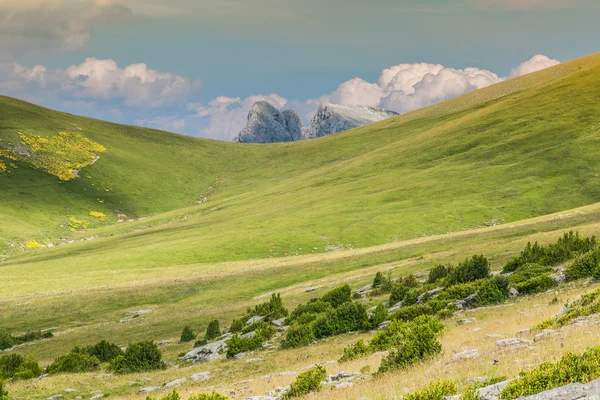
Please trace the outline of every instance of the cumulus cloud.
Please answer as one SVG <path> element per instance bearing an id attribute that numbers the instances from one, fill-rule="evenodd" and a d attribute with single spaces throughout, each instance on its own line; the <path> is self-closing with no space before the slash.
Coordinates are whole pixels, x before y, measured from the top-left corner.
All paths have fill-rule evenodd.
<path id="1" fill-rule="evenodd" d="M 103 59 L 89 58 L 78 65 L 73 65 L 65 69 L 48 70 L 46 67 L 39 65 L 29 68 L 14 63 L 12 81 L 20 81 L 25 84 L 37 84 L 43 88 L 47 88 L 58 93 L 70 95 L 77 99 L 85 99 L 107 101 L 122 101 L 126 106 L 145 108 L 155 108 L 171 104 L 184 99 L 193 91 L 199 87 L 200 83 L 196 81 L 170 73 L 161 72 L 151 69 L 145 64 L 133 64 L 121 67 L 112 59 Z"/>
<path id="2" fill-rule="evenodd" d="M 132 12 L 128 7 L 105 0 L 0 0 L 0 49 L 5 55 L 13 53 L 17 54 L 55 49 L 73 50 L 81 48 L 89 41 L 92 29 L 100 25 L 118 21 L 131 16 Z"/>
<path id="3" fill-rule="evenodd" d="M 522 63 L 516 68 L 511 71 L 510 76 L 512 78 L 531 73 L 559 64 L 560 63 L 558 60 L 552 59 L 544 55 L 536 55 L 528 61 Z"/>

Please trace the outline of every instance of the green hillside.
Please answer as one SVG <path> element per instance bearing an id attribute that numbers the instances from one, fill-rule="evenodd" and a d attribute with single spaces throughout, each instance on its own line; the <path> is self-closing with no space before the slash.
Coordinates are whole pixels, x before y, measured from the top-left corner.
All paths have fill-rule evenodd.
<path id="1" fill-rule="evenodd" d="M 238 144 L 191 138 L 148 129 L 117 125 L 48 110 L 9 98 L 0 98 L 0 146 L 9 147 L 19 143 L 18 132 L 50 137 L 64 131 L 81 134 L 108 149 L 94 165 L 82 169 L 80 178 L 63 182 L 48 173 L 17 162 L 17 168 L 0 174 L 0 249 L 12 257 L 27 240 L 57 244 L 59 238 L 128 234 L 109 246 L 121 263 L 147 266 L 222 261 L 322 252 L 330 248 L 364 247 L 422 236 L 518 220 L 600 201 L 600 167 L 597 162 L 600 151 L 600 55 L 594 55 L 483 89 L 444 103 L 378 123 L 321 139 L 285 144 L 261 145 Z M 85 220 L 90 228 L 105 224 L 113 226 L 74 234 L 69 231 L 69 219 Z M 67 247 L 26 255 L 59 258 L 68 252 Z M 126 214 L 125 220 L 155 215 L 153 219 L 115 224 L 118 213 Z M 91 211 L 107 214 L 106 222 L 90 216 Z M 134 245 L 139 254 L 125 249 Z M 79 266 L 92 268 L 82 260 Z"/>

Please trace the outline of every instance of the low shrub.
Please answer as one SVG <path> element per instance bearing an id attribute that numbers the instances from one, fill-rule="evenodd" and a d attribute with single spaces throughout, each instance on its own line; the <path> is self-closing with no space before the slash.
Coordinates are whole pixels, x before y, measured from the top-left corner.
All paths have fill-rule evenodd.
<path id="1" fill-rule="evenodd" d="M 301 324 L 297 323 L 292 325 L 291 325 L 287 333 L 284 343 L 284 348 L 294 348 L 308 345 L 316 340 L 314 333 L 312 324 Z"/>
<path id="2" fill-rule="evenodd" d="M 94 345 L 86 347 L 84 350 L 86 353 L 97 358 L 102 362 L 110 362 L 118 356 L 124 354 L 123 350 L 117 345 L 109 342 L 105 340 L 103 340 Z"/>
<path id="3" fill-rule="evenodd" d="M 548 275 L 540 275 L 542 276 L 535 277 L 523 282 L 514 285 L 514 288 L 521 294 L 532 294 L 544 292 L 556 286 L 557 286 L 557 282 Z"/>
<path id="4" fill-rule="evenodd" d="M 600 278 L 600 249 L 596 249 L 590 252 L 577 256 L 573 262 L 568 267 L 565 272 L 567 279 L 574 280 L 588 277 L 592 277 Z"/>
<path id="5" fill-rule="evenodd" d="M 236 333 L 241 332 L 244 327 L 244 322 L 238 319 L 236 319 L 232 321 L 229 331 L 231 333 Z"/>
<path id="6" fill-rule="evenodd" d="M 344 348 L 342 357 L 339 360 L 340 363 L 349 361 L 366 356 L 372 353 L 372 350 L 370 346 L 366 344 L 363 340 L 360 340 L 353 345 Z"/>
<path id="7" fill-rule="evenodd" d="M 221 336 L 220 326 L 218 320 L 214 320 L 209 323 L 205 336 L 205 339 L 210 340 L 216 339 L 217 338 Z"/>
<path id="8" fill-rule="evenodd" d="M 256 350 L 261 348 L 263 343 L 271 338 L 276 331 L 276 328 L 270 323 L 264 321 L 260 321 L 252 325 L 255 333 L 253 337 L 249 338 L 243 338 L 237 335 L 237 334 L 227 341 L 228 348 L 227 353 L 227 357 L 231 358 L 240 353 Z"/>
<path id="9" fill-rule="evenodd" d="M 180 337 L 180 343 L 183 343 L 192 341 L 196 339 L 196 335 L 193 331 L 190 326 L 185 326 Z"/>
<path id="10" fill-rule="evenodd" d="M 17 336 L 13 336 L 6 332 L 0 332 L 0 351 L 5 350 L 11 348 L 16 345 L 22 344 L 33 341 L 43 339 L 48 339 L 54 337 L 53 333 L 49 331 L 45 332 L 37 331 L 31 331 L 21 335 Z"/>
<path id="11" fill-rule="evenodd" d="M 439 265 L 435 267 L 429 272 L 427 283 L 432 284 L 440 280 L 445 278 L 450 272 L 451 271 L 451 267 L 449 266 Z"/>
<path id="12" fill-rule="evenodd" d="M 330 304 L 333 308 L 337 308 L 343 304 L 351 301 L 351 289 L 349 285 L 345 285 L 338 288 L 334 289 L 322 296 L 321 300 L 325 302 Z"/>
<path id="13" fill-rule="evenodd" d="M 40 376 L 42 374 L 42 370 L 36 361 L 30 357 L 17 354 L 10 354 L 8 355 L 0 356 L 0 381 L 9 379 L 22 380 L 29 379 Z"/>
<path id="14" fill-rule="evenodd" d="M 437 339 L 437 335 L 442 331 L 443 325 L 431 317 L 422 316 L 397 328 L 399 330 L 398 334 L 403 336 L 400 344 L 395 346 L 390 352 L 382 361 L 378 371 L 378 374 L 393 370 L 402 369 L 422 361 L 441 352 L 441 345 Z"/>
<path id="15" fill-rule="evenodd" d="M 433 315 L 434 311 L 430 304 L 417 304 L 406 306 L 401 308 L 392 315 L 391 319 L 397 319 L 405 321 L 409 321 L 423 315 Z"/>
<path id="16" fill-rule="evenodd" d="M 454 382 L 446 381 L 440 381 L 438 382 L 432 382 L 426 387 L 418 391 L 403 396 L 403 400 L 441 400 L 445 398 L 445 396 L 452 396 L 457 394 L 458 390 L 456 385 Z"/>
<path id="17" fill-rule="evenodd" d="M 332 306 L 329 302 L 326 302 L 321 299 L 314 299 L 306 303 L 299 305 L 290 315 L 286 320 L 286 324 L 290 325 L 297 320 L 303 316 L 308 314 L 314 316 L 328 311 L 334 308 Z"/>
<path id="18" fill-rule="evenodd" d="M 455 268 L 450 269 L 445 279 L 446 286 L 450 286 L 462 283 L 465 283 L 487 278 L 490 276 L 489 261 L 482 255 L 475 255 L 468 259 L 467 259 L 461 263 Z"/>
<path id="19" fill-rule="evenodd" d="M 63 356 L 57 358 L 51 365 L 47 367 L 47 373 L 51 374 L 64 373 L 80 373 L 94 371 L 100 366 L 101 362 L 97 357 L 78 351 L 71 351 L 71 352 Z"/>
<path id="20" fill-rule="evenodd" d="M 352 331 L 364 330 L 369 328 L 369 322 L 366 310 L 363 304 L 356 302 L 347 302 L 342 304 L 337 308 L 326 313 L 314 321 L 313 326 L 314 335 L 318 339 Z"/>
<path id="21" fill-rule="evenodd" d="M 327 375 L 325 368 L 322 366 L 317 366 L 298 375 L 294 382 L 291 385 L 289 390 L 282 395 L 282 400 L 303 396 L 313 391 L 317 391 L 321 388 L 322 382 L 326 379 Z"/>
<path id="22" fill-rule="evenodd" d="M 521 373 L 520 377 L 510 382 L 501 393 L 502 400 L 508 400 L 535 394 L 574 382 L 585 383 L 600 377 L 600 347 L 589 349 L 582 354 L 567 353 L 562 359 L 555 363 L 546 362 L 534 369 L 527 372 Z"/>
<path id="23" fill-rule="evenodd" d="M 10 334 L 5 332 L 0 332 L 0 351 L 12 348 L 15 345 L 14 340 Z"/>
<path id="24" fill-rule="evenodd" d="M 0 380 L 0 400 L 9 400 L 8 393 L 8 391 L 4 388 L 4 384 L 3 381 Z"/>
<path id="25" fill-rule="evenodd" d="M 575 318 L 588 316 L 600 313 L 600 289 L 593 292 L 585 294 L 578 299 L 566 305 L 566 310 L 556 317 L 546 320 L 539 324 L 536 328 L 543 329 L 554 327 L 561 327 L 566 325 Z"/>
<path id="26" fill-rule="evenodd" d="M 497 276 L 489 279 L 483 280 L 479 286 L 474 305 L 476 307 L 501 303 L 507 300 L 510 295 L 510 288 L 507 278 Z"/>
<path id="27" fill-rule="evenodd" d="M 144 341 L 132 344 L 126 349 L 123 355 L 121 355 L 112 360 L 108 367 L 110 371 L 120 374 L 140 372 L 145 372 L 154 370 L 165 369 L 166 365 L 162 360 L 162 355 L 156 343 L 149 341 Z"/>
<path id="28" fill-rule="evenodd" d="M 408 275 L 408 276 L 401 278 L 393 284 L 389 300 L 390 304 L 396 304 L 401 301 L 405 303 L 405 305 L 412 304 L 416 303 L 416 298 L 418 294 L 414 289 L 420 286 L 420 284 L 416 278 L 412 275 Z"/>
<path id="29" fill-rule="evenodd" d="M 383 305 L 384 304 L 379 304 L 375 309 L 373 313 L 369 318 L 369 324 L 372 329 L 377 328 L 380 324 L 388 319 L 389 315 L 389 314 L 387 310 Z"/>
<path id="30" fill-rule="evenodd" d="M 229 399 L 225 396 L 213 391 L 214 392 L 208 393 L 203 393 L 191 396 L 187 400 L 225 400 Z M 173 391 L 165 395 L 159 399 L 151 396 L 147 396 L 145 400 L 183 400 L 179 394 L 175 389 Z"/>
<path id="31" fill-rule="evenodd" d="M 246 320 L 253 316 L 263 316 L 268 321 L 274 320 L 286 317 L 288 316 L 288 310 L 284 306 L 279 293 L 275 294 L 274 292 L 268 302 L 255 306 L 254 310 L 250 309 L 248 311 Z"/>
<path id="32" fill-rule="evenodd" d="M 377 272 L 372 285 L 373 288 L 378 288 L 384 284 L 385 282 L 385 278 L 381 272 Z"/>
<path id="33" fill-rule="evenodd" d="M 556 281 L 550 277 L 552 271 L 552 267 L 529 263 L 519 267 L 514 273 L 510 275 L 509 280 L 510 285 L 514 287 L 520 294 L 531 294 L 543 292 L 557 285 Z"/>
<path id="34" fill-rule="evenodd" d="M 208 342 L 206 339 L 201 339 L 194 342 L 193 348 L 195 348 L 203 346 L 209 343 Z"/>

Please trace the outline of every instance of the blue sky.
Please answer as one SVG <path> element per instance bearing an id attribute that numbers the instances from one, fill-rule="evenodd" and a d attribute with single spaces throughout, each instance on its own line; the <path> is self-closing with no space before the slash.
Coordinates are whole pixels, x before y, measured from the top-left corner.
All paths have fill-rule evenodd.
<path id="1" fill-rule="evenodd" d="M 356 103 L 391 108 L 402 113 L 508 78 L 513 70 L 539 53 L 548 57 L 529 64 L 528 72 L 598 51 L 600 4 L 593 0 L 467 0 L 448 1 L 348 0 L 172 0 L 168 2 L 156 0 L 0 0 L 0 74 L 0 93 L 19 97 L 53 108 L 119 122 L 141 124 L 187 134 L 229 140 L 242 127 L 249 103 L 262 98 L 281 108 L 295 108 L 307 120 L 321 101 Z M 411 67 L 396 68 L 392 74 L 397 84 L 382 85 L 383 70 L 404 63 Z"/>

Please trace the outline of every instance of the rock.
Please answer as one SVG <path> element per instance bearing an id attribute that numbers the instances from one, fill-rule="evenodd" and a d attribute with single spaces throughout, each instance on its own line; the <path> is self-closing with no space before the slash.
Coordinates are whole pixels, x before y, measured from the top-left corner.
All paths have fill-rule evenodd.
<path id="1" fill-rule="evenodd" d="M 127 311 L 126 316 L 138 316 L 150 313 L 152 313 L 152 310 L 140 310 L 136 311 L 128 312 Z"/>
<path id="2" fill-rule="evenodd" d="M 191 380 L 194 381 L 205 381 L 210 379 L 211 377 L 211 372 L 207 372 L 209 371 L 205 372 L 195 373 L 191 376 Z"/>
<path id="3" fill-rule="evenodd" d="M 223 353 L 227 351 L 227 345 L 225 340 L 221 340 L 201 346 L 192 350 L 182 357 L 181 356 L 180 360 L 184 361 L 188 361 L 202 362 L 207 361 L 214 360 L 224 355 Z"/>
<path id="4" fill-rule="evenodd" d="M 503 338 L 504 336 L 500 334 L 486 334 L 484 337 L 487 339 L 496 339 Z"/>
<path id="5" fill-rule="evenodd" d="M 466 360 L 479 358 L 479 353 L 477 349 L 472 349 L 470 350 L 466 350 L 462 352 L 453 355 L 447 362 L 447 363 L 451 363 Z"/>
<path id="6" fill-rule="evenodd" d="M 533 341 L 536 342 L 546 339 L 550 337 L 560 335 L 561 333 L 560 331 L 556 330 L 548 329 L 544 329 L 542 332 L 534 336 Z"/>
<path id="7" fill-rule="evenodd" d="M 336 389 L 341 389 L 353 386 L 353 383 L 351 382 L 345 381 L 347 382 L 342 382 L 334 385 Z"/>
<path id="8" fill-rule="evenodd" d="M 282 113 L 270 104 L 264 101 L 260 101 L 253 104 L 249 112 L 247 119 L 247 123 L 243 130 L 233 139 L 234 142 L 249 143 L 262 143 L 291 142 L 300 140 L 303 128 L 303 124 L 302 120 L 297 113 L 291 110 L 287 110 Z"/>
<path id="9" fill-rule="evenodd" d="M 393 313 L 401 309 L 403 305 L 403 302 L 401 301 L 395 304 L 395 305 L 388 309 L 388 313 Z"/>
<path id="10" fill-rule="evenodd" d="M 227 340 L 233 337 L 233 334 L 231 333 L 226 333 L 222 335 L 219 338 L 219 340 Z"/>
<path id="11" fill-rule="evenodd" d="M 378 109 L 360 105 L 343 105 L 323 104 L 318 109 L 315 115 L 310 122 L 308 127 L 302 132 L 302 138 L 307 139 L 320 137 L 344 131 L 399 115 L 392 111 Z"/>
<path id="12" fill-rule="evenodd" d="M 261 358 L 251 358 L 246 360 L 246 363 L 251 363 L 263 361 L 263 359 Z"/>
<path id="13" fill-rule="evenodd" d="M 457 324 L 459 325 L 463 325 L 473 323 L 477 320 L 474 318 L 467 318 L 465 319 L 457 320 Z"/>
<path id="14" fill-rule="evenodd" d="M 256 331 L 251 331 L 244 334 L 242 334 L 241 333 L 240 338 L 246 339 L 249 339 L 255 336 L 256 335 Z"/>
<path id="15" fill-rule="evenodd" d="M 442 397 L 442 400 L 460 400 L 461 398 L 461 396 L 459 395 L 456 395 L 452 396 L 446 396 Z"/>
<path id="16" fill-rule="evenodd" d="M 509 384 L 511 380 L 508 380 L 501 382 L 481 388 L 477 389 L 476 394 L 480 396 L 484 400 L 500 400 L 500 395 L 503 389 Z"/>
<path id="17" fill-rule="evenodd" d="M 271 321 L 272 324 L 278 327 L 282 327 L 284 325 L 286 318 L 282 318 L 275 320 Z"/>
<path id="18" fill-rule="evenodd" d="M 382 330 L 386 328 L 391 322 L 390 320 L 385 320 L 387 321 L 383 321 L 378 327 L 377 330 Z"/>
<path id="19" fill-rule="evenodd" d="M 234 359 L 241 359 L 246 357 L 248 353 L 246 352 L 240 352 L 242 353 L 238 353 L 234 355 Z"/>
<path id="20" fill-rule="evenodd" d="M 104 397 L 104 394 L 97 394 L 91 397 L 90 396 L 90 400 L 96 400 Z"/>
<path id="21" fill-rule="evenodd" d="M 341 371 L 337 374 L 335 374 L 329 375 L 326 381 L 326 385 L 334 382 L 338 382 L 344 379 L 350 379 L 354 377 L 358 376 L 361 374 L 358 372 L 351 372 Z"/>
<path id="22" fill-rule="evenodd" d="M 54 395 L 46 399 L 47 400 L 55 400 L 60 399 L 64 397 L 62 394 L 58 394 Z"/>
<path id="23" fill-rule="evenodd" d="M 167 346 L 172 344 L 172 342 L 168 340 L 164 340 L 160 342 L 159 341 L 159 346 Z"/>
<path id="24" fill-rule="evenodd" d="M 600 398 L 600 379 L 597 379 L 586 384 L 576 383 L 572 383 L 564 386 L 521 398 L 523 400 L 569 400 L 590 399 L 594 399 L 596 400 Z"/>
<path id="25" fill-rule="evenodd" d="M 497 340 L 496 342 L 496 346 L 501 349 L 510 348 L 518 348 L 526 346 L 532 343 L 532 341 L 524 339 L 518 338 L 506 338 L 508 339 Z"/>
<path id="26" fill-rule="evenodd" d="M 264 316 L 254 316 L 247 320 L 246 325 L 247 326 L 249 326 L 264 319 Z"/>
<path id="27" fill-rule="evenodd" d="M 164 388 L 173 388 L 181 385 L 187 381 L 187 379 L 185 378 L 181 378 L 172 381 L 164 385 Z"/>
<path id="28" fill-rule="evenodd" d="M 525 329 L 518 331 L 516 334 L 519 336 L 526 335 L 531 333 L 531 329 Z"/>
<path id="29" fill-rule="evenodd" d="M 284 326 L 277 328 L 277 331 L 280 332 L 287 332 L 285 331 L 289 330 L 289 326 Z"/>
<path id="30" fill-rule="evenodd" d="M 511 297 L 515 297 L 520 295 L 520 293 L 515 288 L 511 287 L 509 289 L 509 294 Z"/>
<path id="31" fill-rule="evenodd" d="M 432 299 L 433 298 L 443 290 L 441 288 L 437 288 L 423 293 L 417 297 L 417 303 L 422 303 L 424 298 L 427 296 L 428 299 Z"/>
<path id="32" fill-rule="evenodd" d="M 150 386 L 142 388 L 137 392 L 142 393 L 148 393 L 161 389 L 161 387 L 159 386 Z"/>
<path id="33" fill-rule="evenodd" d="M 76 390 L 72 388 L 68 388 L 64 389 L 64 393 L 65 392 L 69 393 L 76 392 Z"/>
<path id="34" fill-rule="evenodd" d="M 308 288 L 304 291 L 308 293 L 313 292 L 318 290 L 318 288 L 316 287 L 312 287 Z"/>

